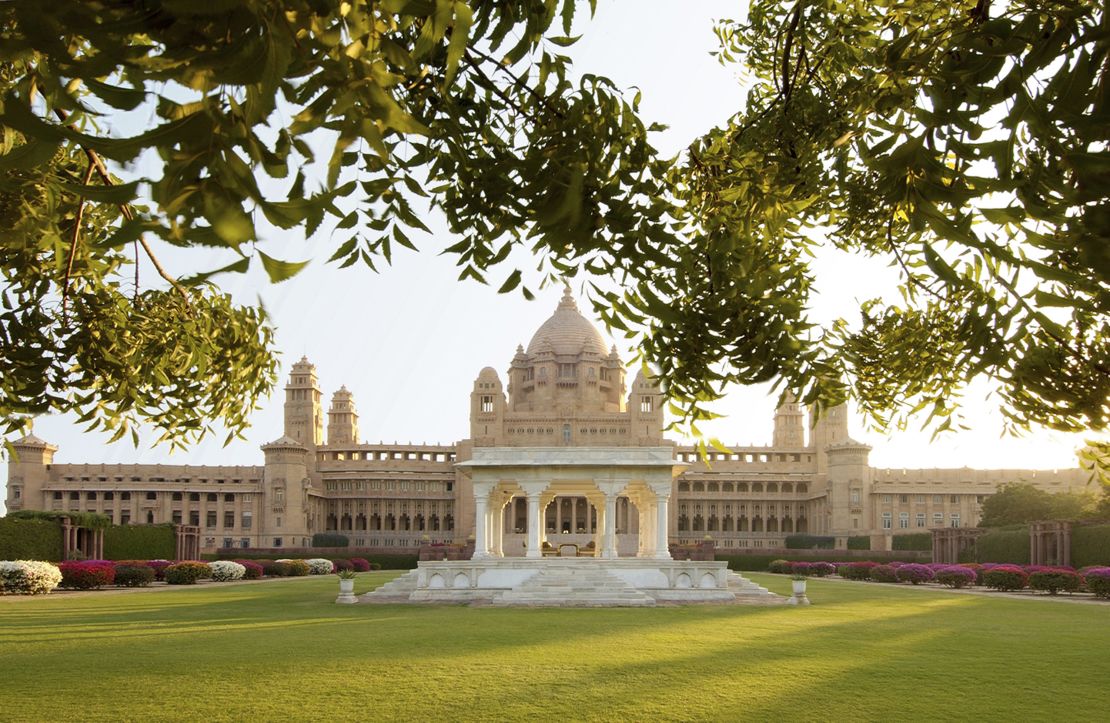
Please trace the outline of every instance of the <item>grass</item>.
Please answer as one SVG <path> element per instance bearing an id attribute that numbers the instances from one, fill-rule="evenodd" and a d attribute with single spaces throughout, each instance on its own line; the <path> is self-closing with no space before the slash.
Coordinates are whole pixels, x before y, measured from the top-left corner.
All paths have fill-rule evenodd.
<path id="1" fill-rule="evenodd" d="M 698 606 L 648 609 L 565 610 L 403 606 L 335 605 L 336 581 L 330 576 L 239 585 L 227 584 L 159 591 L 0 599 L 0 720 L 470 720 L 819 719 L 823 720 L 1020 719 L 1106 720 L 1105 686 L 1110 668 L 1110 607 L 949 594 L 885 586 L 810 580 L 811 608 Z M 362 592 L 396 575 L 388 572 L 360 574 L 355 591 Z M 751 575 L 776 592 L 789 593 L 789 578 Z"/>

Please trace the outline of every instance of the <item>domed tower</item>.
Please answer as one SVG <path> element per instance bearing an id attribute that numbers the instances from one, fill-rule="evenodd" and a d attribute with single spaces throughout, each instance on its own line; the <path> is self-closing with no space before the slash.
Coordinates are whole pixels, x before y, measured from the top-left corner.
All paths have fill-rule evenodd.
<path id="1" fill-rule="evenodd" d="M 284 410 L 285 426 L 285 435 L 304 445 L 317 446 L 323 444 L 324 430 L 322 407 L 322 397 L 314 365 L 309 362 L 305 356 L 293 365 L 286 389 L 286 398 Z"/>
<path id="2" fill-rule="evenodd" d="M 6 508 L 9 512 L 26 509 L 33 510 L 49 510 L 42 489 L 49 479 L 49 467 L 52 463 L 57 447 L 46 442 L 33 434 L 28 435 L 11 443 L 13 455 L 9 458 L 6 503 Z"/>
<path id="3" fill-rule="evenodd" d="M 773 447 L 777 449 L 801 449 L 805 447 L 805 425 L 804 420 L 805 414 L 803 409 L 792 392 L 786 391 L 782 403 L 776 410 L 774 417 Z"/>
<path id="4" fill-rule="evenodd" d="M 311 485 L 308 466 L 310 454 L 308 449 L 302 442 L 288 436 L 284 436 L 261 447 L 265 457 L 264 476 L 262 490 L 262 505 L 263 519 L 259 529 L 259 540 L 265 547 L 308 546 L 311 535 L 308 523 L 308 492 Z"/>
<path id="5" fill-rule="evenodd" d="M 500 444 L 503 435 L 505 408 L 505 398 L 501 382 L 495 370 L 490 367 L 484 367 L 476 379 L 472 390 L 470 415 L 471 425 L 471 438 L 477 446 L 491 446 Z"/>
<path id="6" fill-rule="evenodd" d="M 333 396 L 328 414 L 328 426 L 327 435 L 328 445 L 351 444 L 357 444 L 359 436 L 358 417 L 352 394 L 344 385 Z"/>
<path id="7" fill-rule="evenodd" d="M 634 379 L 628 399 L 628 412 L 630 420 L 632 443 L 644 446 L 656 446 L 662 444 L 663 416 L 663 398 L 662 393 L 655 379 L 641 368 Z"/>

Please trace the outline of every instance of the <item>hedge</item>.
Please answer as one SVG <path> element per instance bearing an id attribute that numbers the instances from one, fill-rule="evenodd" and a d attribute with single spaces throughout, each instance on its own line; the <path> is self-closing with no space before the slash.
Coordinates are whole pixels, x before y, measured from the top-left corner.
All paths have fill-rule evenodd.
<path id="1" fill-rule="evenodd" d="M 719 561 L 727 561 L 729 569 L 733 570 L 762 572 L 767 570 L 770 563 L 777 560 L 813 562 L 817 560 L 831 562 L 860 562 L 862 558 L 833 554 L 824 555 L 819 558 L 808 556 L 803 557 L 787 554 L 783 555 L 781 550 L 776 554 L 757 555 L 753 554 L 724 554 L 718 549 L 715 559 Z M 910 553 L 894 554 L 874 553 L 865 559 L 878 563 L 894 562 L 911 562 L 919 560 Z"/>
<path id="2" fill-rule="evenodd" d="M 870 542 L 871 544 L 870 536 L 850 536 L 847 541 L 847 549 L 852 550 L 871 550 Z"/>
<path id="3" fill-rule="evenodd" d="M 111 525 L 111 520 L 108 516 L 98 513 L 78 511 L 56 511 L 23 510 L 10 513 L 9 517 L 20 519 L 31 519 L 59 521 L 63 518 L 69 518 L 74 525 L 91 529 L 104 529 Z"/>
<path id="4" fill-rule="evenodd" d="M 349 538 L 345 535 L 334 533 L 315 533 L 312 538 L 312 547 L 349 547 Z"/>
<path id="5" fill-rule="evenodd" d="M 982 563 L 986 562 L 1005 563 L 1024 565 L 1030 563 L 1030 544 L 1028 526 L 1022 525 L 1006 528 L 996 528 L 990 530 L 978 538 L 976 549 L 976 561 Z"/>
<path id="6" fill-rule="evenodd" d="M 204 553 L 201 557 L 205 560 L 216 560 L 221 559 L 246 560 L 305 559 L 312 557 L 323 557 L 331 559 L 336 555 L 314 553 L 297 547 L 284 553 L 274 552 L 229 551 L 225 553 Z M 388 570 L 408 570 L 415 569 L 419 558 L 417 554 L 375 554 L 361 551 L 351 548 L 350 554 L 358 554 L 358 558 L 380 565 L 379 569 Z M 776 557 L 766 557 L 767 561 Z"/>
<path id="7" fill-rule="evenodd" d="M 1083 567 L 1093 565 L 1110 565 L 1110 524 L 1082 526 L 1074 526 L 1072 532 L 1071 564 L 1076 567 Z M 1 552 L 0 557 L 4 557 Z"/>
<path id="8" fill-rule="evenodd" d="M 835 538 L 830 536 L 819 536 L 803 534 L 786 535 L 785 542 L 786 549 L 834 549 L 835 542 Z"/>
<path id="9" fill-rule="evenodd" d="M 61 527 L 57 522 L 45 519 L 25 518 L 10 515 L 0 519 L 0 560 L 27 560 L 60 561 L 63 553 L 63 539 Z"/>
<path id="10" fill-rule="evenodd" d="M 157 525 L 128 525 L 112 526 L 106 529 L 104 535 L 104 557 L 109 560 L 134 559 L 174 559 L 176 555 L 176 543 L 173 524 L 159 524 Z"/>
<path id="11" fill-rule="evenodd" d="M 912 533 L 910 534 L 898 534 L 893 536 L 892 543 L 892 549 L 898 551 L 932 551 L 932 533 Z"/>

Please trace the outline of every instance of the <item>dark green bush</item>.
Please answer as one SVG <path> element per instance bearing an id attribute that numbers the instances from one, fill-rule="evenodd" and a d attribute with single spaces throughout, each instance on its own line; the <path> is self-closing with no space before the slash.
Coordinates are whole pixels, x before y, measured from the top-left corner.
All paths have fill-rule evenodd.
<path id="1" fill-rule="evenodd" d="M 791 567 L 792 563 L 788 560 L 777 559 L 770 562 L 767 568 L 768 571 L 772 573 L 783 574 L 787 574 L 791 573 Z"/>
<path id="2" fill-rule="evenodd" d="M 22 510 L 10 513 L 8 517 L 18 519 L 30 520 L 31 519 L 59 521 L 63 518 L 69 518 L 73 525 L 93 529 L 104 529 L 111 525 L 111 520 L 108 516 L 97 513 L 76 511 L 56 511 Z"/>
<path id="3" fill-rule="evenodd" d="M 1101 525 L 1079 526 L 1073 527 L 1072 536 L 1071 561 L 1074 566 L 1081 567 L 1095 565 L 1110 565 L 1110 525 L 1105 524 Z"/>
<path id="4" fill-rule="evenodd" d="M 1001 565 L 990 569 L 986 569 L 981 572 L 982 585 L 1000 591 L 1013 591 L 1025 588 L 1028 583 L 1028 575 L 1022 568 L 1012 565 Z"/>
<path id="5" fill-rule="evenodd" d="M 145 587 L 150 585 L 155 579 L 155 572 L 152 568 L 145 566 L 117 566 L 115 569 L 115 585 L 123 587 Z"/>
<path id="6" fill-rule="evenodd" d="M 910 534 L 898 534 L 893 536 L 892 543 L 892 549 L 900 551 L 932 551 L 932 533 L 912 533 Z"/>
<path id="7" fill-rule="evenodd" d="M 850 536 L 847 541 L 847 549 L 852 550 L 870 550 L 870 542 L 871 544 L 870 536 Z"/>
<path id="8" fill-rule="evenodd" d="M 328 548 L 339 547 L 349 547 L 349 538 L 344 535 L 336 533 L 315 533 L 312 538 L 312 547 L 324 547 Z"/>
<path id="9" fill-rule="evenodd" d="M 25 518 L 10 515 L 0 519 L 0 560 L 19 560 L 60 561 L 63 553 L 63 543 L 61 526 L 55 519 Z"/>
<path id="10" fill-rule="evenodd" d="M 174 564 L 166 568 L 164 572 L 164 578 L 167 583 L 175 585 L 182 584 L 194 584 L 199 580 L 208 576 L 210 573 L 207 563 L 187 561 Z"/>
<path id="11" fill-rule="evenodd" d="M 176 554 L 176 542 L 173 524 L 160 524 L 156 525 L 113 525 L 104 530 L 104 557 L 109 560 L 154 559 L 173 559 Z"/>
<path id="12" fill-rule="evenodd" d="M 1074 592 L 1079 590 L 1082 580 L 1079 574 L 1066 570 L 1039 570 L 1029 574 L 1028 583 L 1031 589 L 1047 592 L 1051 595 L 1055 595 L 1059 592 Z"/>
<path id="13" fill-rule="evenodd" d="M 834 549 L 835 542 L 835 538 L 830 536 L 819 536 L 804 534 L 795 534 L 786 536 L 784 546 L 788 549 Z"/>
<path id="14" fill-rule="evenodd" d="M 991 562 L 1024 565 L 1030 562 L 1029 530 L 1026 525 L 1016 527 L 992 529 L 978 538 L 976 548 L 976 561 L 982 563 Z"/>
<path id="15" fill-rule="evenodd" d="M 877 562 L 928 562 L 927 558 L 923 559 L 918 553 L 908 552 L 873 552 L 864 558 L 835 552 L 818 552 L 808 553 L 804 551 L 786 552 L 778 549 L 777 554 L 723 554 L 719 548 L 715 556 L 715 560 L 728 562 L 728 567 L 733 570 L 762 572 L 767 570 L 771 562 L 780 559 L 811 562 L 822 561 L 835 562 L 857 562 L 862 559 Z"/>

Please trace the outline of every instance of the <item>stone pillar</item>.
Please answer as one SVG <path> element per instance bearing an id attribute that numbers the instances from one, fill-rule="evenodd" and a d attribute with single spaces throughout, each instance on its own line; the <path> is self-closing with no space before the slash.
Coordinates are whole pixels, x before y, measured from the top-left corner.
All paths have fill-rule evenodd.
<path id="1" fill-rule="evenodd" d="M 616 508 L 617 498 L 615 494 L 606 494 L 605 499 L 603 513 L 600 520 L 603 530 L 603 538 L 601 556 L 606 559 L 613 559 L 617 557 L 616 538 Z"/>
<path id="2" fill-rule="evenodd" d="M 475 515 L 475 545 L 472 559 L 486 559 L 490 557 L 489 548 L 489 533 L 488 528 L 489 518 L 488 514 L 490 483 L 474 483 Z"/>
<path id="3" fill-rule="evenodd" d="M 668 488 L 668 494 L 658 494 L 656 506 L 657 510 L 655 525 L 656 541 L 654 558 L 659 559 L 672 559 L 669 550 L 668 519 L 669 485 Z"/>
<path id="4" fill-rule="evenodd" d="M 543 522 L 540 504 L 540 492 L 527 494 L 527 537 L 526 558 L 542 558 L 541 546 L 542 542 L 541 529 Z"/>

